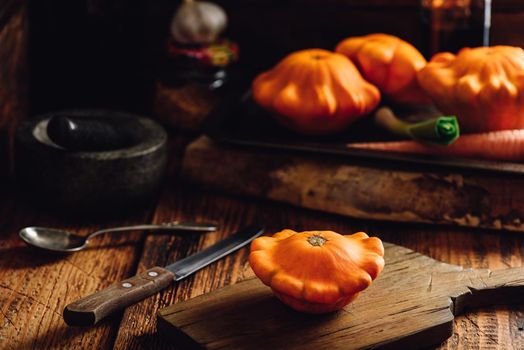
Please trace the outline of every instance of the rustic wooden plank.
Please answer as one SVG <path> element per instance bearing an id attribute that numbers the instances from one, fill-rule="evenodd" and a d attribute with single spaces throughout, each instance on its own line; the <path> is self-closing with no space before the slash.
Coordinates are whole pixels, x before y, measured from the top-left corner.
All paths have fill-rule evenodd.
<path id="1" fill-rule="evenodd" d="M 159 296 L 151 298 L 127 310 L 117 338 L 111 320 L 91 329 L 68 329 L 59 315 L 64 305 L 77 298 L 105 287 L 114 281 L 136 273 L 132 262 L 124 263 L 124 255 L 143 254 L 137 269 L 141 271 L 156 264 L 164 263 L 198 250 L 242 225 L 243 221 L 257 216 L 267 223 L 270 233 L 287 226 L 296 229 L 325 228 L 342 232 L 367 231 L 388 241 L 403 245 L 439 260 L 467 266 L 497 269 L 510 266 L 521 266 L 524 253 L 524 237 L 518 234 L 504 235 L 488 231 L 417 225 L 402 225 L 349 219 L 339 216 L 262 201 L 256 202 L 209 193 L 181 184 L 179 189 L 167 189 L 155 217 L 156 222 L 179 218 L 204 221 L 218 221 L 222 226 L 221 232 L 207 236 L 173 237 L 161 235 L 148 236 L 143 250 L 134 245 L 141 237 L 134 237 L 131 245 L 123 241 L 103 240 L 102 244 L 122 244 L 122 246 L 104 249 L 105 253 L 96 250 L 79 253 L 68 257 L 72 263 L 97 277 L 93 279 L 67 262 L 28 249 L 15 238 L 19 227 L 35 223 L 78 228 L 78 223 L 35 211 L 21 203 L 0 199 L 0 282 L 17 286 L 16 291 L 0 290 L 1 310 L 6 315 L 1 315 L 0 341 L 8 348 L 76 347 L 111 348 L 116 337 L 115 348 L 149 348 L 155 346 L 162 350 L 173 347 L 156 334 L 155 313 L 157 309 L 218 288 L 242 278 L 247 254 L 245 250 L 200 272 L 178 286 L 174 286 Z M 490 308 L 458 318 L 455 322 L 457 333 L 441 348 L 446 349 L 468 348 L 479 349 L 484 345 L 500 349 L 521 349 L 524 342 L 523 335 L 518 329 L 522 324 L 523 307 L 509 308 Z M 61 273 L 72 276 L 75 284 L 64 285 L 57 281 L 56 291 L 51 292 L 49 283 Z M 183 142 L 179 142 L 174 157 L 179 160 Z M 177 171 L 179 165 L 175 161 L 172 168 Z M 58 313 L 50 311 L 51 304 Z M 16 329 L 6 318 L 11 319 Z"/>
<path id="2" fill-rule="evenodd" d="M 217 222 L 221 228 L 220 232 L 204 236 L 178 237 L 148 236 L 139 265 L 139 272 L 151 266 L 165 264 L 208 245 L 233 230 L 252 217 L 257 217 L 267 223 L 269 233 L 285 227 L 301 230 L 310 229 L 329 229 L 347 233 L 364 230 L 385 240 L 403 245 L 439 260 L 470 267 L 497 269 L 521 265 L 524 254 L 524 237 L 518 234 L 504 235 L 482 230 L 468 230 L 456 228 L 384 223 L 350 219 L 339 216 L 262 201 L 255 202 L 233 197 L 228 197 L 213 193 L 203 192 L 197 188 L 182 186 L 175 191 L 169 190 L 164 194 L 153 221 L 160 222 L 169 219 L 185 219 Z M 245 278 L 247 252 L 244 250 L 199 272 L 194 276 L 171 288 L 128 309 L 125 313 L 115 344 L 116 349 L 134 349 L 151 348 L 166 349 L 179 348 L 168 342 L 156 333 L 155 313 L 158 309 L 202 294 Z M 504 308 L 483 308 L 477 312 L 458 317 L 455 322 L 455 334 L 448 342 L 442 345 L 442 349 L 457 349 L 466 343 L 473 349 L 478 349 L 475 344 L 491 344 L 496 332 L 496 342 L 502 344 L 495 349 L 519 349 L 524 341 L 524 333 L 517 330 L 521 323 L 519 314 L 524 308 L 520 307 Z"/>
<path id="3" fill-rule="evenodd" d="M 195 218 L 196 212 L 200 219 L 206 221 L 219 219 L 227 225 L 230 220 L 242 215 L 247 207 L 256 206 L 256 215 L 268 223 L 270 232 L 285 227 L 292 227 L 297 229 L 322 228 L 329 228 L 343 232 L 351 232 L 363 229 L 377 234 L 384 239 L 407 246 L 444 261 L 470 266 L 497 268 L 512 266 L 520 266 L 524 243 L 520 237 L 515 235 L 501 237 L 495 234 L 446 228 L 434 228 L 418 225 L 403 225 L 351 220 L 337 216 L 293 208 L 285 205 L 245 201 L 199 191 L 192 188 L 171 193 L 165 193 L 162 202 L 157 211 L 157 221 L 162 221 L 166 218 L 181 218 L 179 214 L 170 211 L 184 203 L 188 207 L 181 212 L 185 212 L 182 217 Z M 158 308 L 196 296 L 242 278 L 246 274 L 245 261 L 247 255 L 243 254 L 242 263 L 235 262 L 228 273 L 231 277 L 230 281 L 216 281 L 209 272 L 202 271 L 179 287 L 175 286 L 158 297 L 149 299 L 126 312 L 115 344 L 116 348 L 134 348 L 155 347 L 161 349 L 174 348 L 156 334 L 155 319 L 151 317 Z M 472 330 L 462 325 L 477 323 L 476 339 L 482 343 L 489 341 L 491 334 L 487 331 L 494 328 L 493 319 L 507 319 L 516 327 L 502 328 L 498 339 L 516 349 L 523 340 L 516 325 L 520 324 L 517 309 L 496 308 L 456 319 L 455 334 L 444 348 L 456 349 L 455 342 L 460 341 L 462 345 Z M 180 256 L 184 256 L 185 252 L 197 250 L 176 238 L 177 243 L 164 240 L 152 242 L 157 237 L 150 237 L 144 249 L 144 254 L 140 263 L 142 271 L 152 265 L 170 262 L 178 254 L 171 250 L 178 248 Z M 219 214 L 223 212 L 225 206 L 231 213 L 229 218 Z M 486 251 L 490 251 L 489 257 L 485 257 Z M 200 245 L 199 239 L 193 245 Z M 169 253 L 164 252 L 165 247 L 169 249 Z M 172 181 L 179 181 L 177 177 Z"/>
<path id="4" fill-rule="evenodd" d="M 25 245 L 18 237 L 18 230 L 24 226 L 35 225 L 63 228 L 85 234 L 102 226 L 107 227 L 135 223 L 147 222 L 148 212 L 140 213 L 130 218 L 122 218 L 101 223 L 85 222 L 81 227 L 78 221 L 34 209 L 14 199 L 12 195 L 0 198 L 0 344 L 2 349 L 39 349 L 62 348 L 80 349 L 91 348 L 110 348 L 115 336 L 121 314 L 95 327 L 87 329 L 67 327 L 62 318 L 62 310 L 68 303 L 102 288 L 130 274 L 135 268 L 135 258 L 139 253 L 143 236 L 138 232 L 118 237 L 102 236 L 94 242 L 94 246 L 83 251 L 68 255 L 59 255 L 38 250 Z"/>
<path id="5" fill-rule="evenodd" d="M 188 180 L 206 187 L 230 193 L 282 201 L 295 205 L 359 218 L 408 222 L 420 222 L 524 231 L 524 180 L 517 176 L 499 176 L 491 174 L 464 173 L 447 171 L 419 170 L 386 168 L 338 158 L 317 157 L 288 152 L 274 152 L 252 149 L 248 150 L 216 143 L 204 136 L 188 146 L 184 160 L 182 174 Z"/>
<path id="6" fill-rule="evenodd" d="M 274 230 L 287 226 L 302 229 L 313 227 L 331 228 L 343 232 L 349 232 L 360 229 L 375 233 L 384 239 L 406 245 L 442 260 L 458 263 L 494 268 L 519 265 L 524 250 L 522 238 L 517 235 L 505 236 L 479 231 L 444 230 L 415 225 L 393 225 L 349 220 L 336 216 L 264 203 L 250 204 L 257 207 L 258 214 L 271 223 L 270 227 Z M 166 292 L 162 297 L 160 302 L 154 298 L 144 305 L 139 304 L 134 309 L 127 312 L 116 344 L 118 348 L 138 348 L 151 345 L 157 345 L 161 348 L 169 348 L 169 344 L 165 343 L 155 334 L 154 317 L 151 319 L 156 307 L 171 304 L 176 300 L 183 300 L 214 289 L 228 282 L 215 281 L 211 265 L 212 271 L 202 272 L 174 290 Z M 175 212 L 170 214 L 176 203 L 182 207 L 185 217 L 202 220 L 219 219 L 226 223 L 232 220 L 239 220 L 238 215 L 245 213 L 245 207 L 250 205 L 243 201 L 189 190 L 167 194 L 166 207 L 158 212 L 156 221 L 164 218 L 181 217 Z M 458 338 L 462 345 L 467 340 L 478 336 L 474 342 L 487 343 L 495 328 L 497 335 L 497 341 L 509 348 L 518 348 L 523 340 L 519 332 L 512 327 L 506 329 L 504 324 L 515 325 L 519 323 L 515 309 L 489 309 L 481 313 L 470 315 L 468 320 L 462 318 L 458 320 L 457 335 L 451 339 L 447 349 L 457 348 L 454 344 Z M 179 254 L 183 256 L 187 250 L 196 251 L 201 240 L 198 236 L 192 237 L 189 241 L 196 241 L 197 247 L 193 247 L 187 239 L 179 237 L 148 236 L 148 241 L 160 239 L 157 247 L 144 250 L 140 269 L 148 268 L 147 260 L 157 262 L 170 259 L 163 249 L 169 247 L 171 256 Z M 238 261 L 230 271 L 219 274 L 219 278 L 223 279 L 229 275 L 230 281 L 236 281 L 242 272 Z M 93 334 L 87 333 L 94 338 L 93 344 L 97 344 L 97 339 L 107 337 L 101 327 Z M 111 348 L 110 344 L 98 343 L 101 348 Z M 71 344 L 71 338 L 64 338 L 63 344 Z M 9 211 L 1 217 L 13 217 Z M 473 322 L 480 328 L 471 330 Z M 63 324 L 59 316 L 54 322 Z M 199 199 L 185 200 L 194 196 Z M 234 229 L 229 224 L 226 228 Z M 99 338 L 97 332 L 103 333 Z M 14 216 L 15 222 L 20 219 Z M 133 271 L 124 274 L 129 276 Z M 83 330 L 82 335 L 76 334 L 83 339 Z M 247 257 L 244 253 L 242 260 Z"/>

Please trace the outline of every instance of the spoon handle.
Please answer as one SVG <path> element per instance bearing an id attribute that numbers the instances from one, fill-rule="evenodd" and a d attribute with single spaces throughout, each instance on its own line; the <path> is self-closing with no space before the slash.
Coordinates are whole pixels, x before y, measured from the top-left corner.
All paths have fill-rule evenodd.
<path id="1" fill-rule="evenodd" d="M 204 223 L 197 223 L 175 222 L 170 223 L 138 225 L 104 229 L 94 232 L 87 237 L 87 240 L 89 240 L 96 236 L 106 233 L 120 232 L 127 231 L 150 230 L 175 231 L 188 231 L 205 232 L 214 231 L 218 228 L 216 225 Z"/>

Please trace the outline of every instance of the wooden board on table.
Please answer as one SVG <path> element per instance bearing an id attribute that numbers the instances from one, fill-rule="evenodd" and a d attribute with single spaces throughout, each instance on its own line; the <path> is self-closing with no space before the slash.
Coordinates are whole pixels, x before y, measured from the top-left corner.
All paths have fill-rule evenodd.
<path id="1" fill-rule="evenodd" d="M 322 315 L 310 315 L 297 312 L 289 308 L 272 296 L 271 290 L 257 279 L 249 279 L 190 300 L 160 310 L 158 322 L 159 331 L 174 342 L 189 347 L 209 349 L 364 349 L 375 348 L 418 349 L 440 344 L 453 334 L 453 317 L 467 308 L 498 304 L 524 303 L 524 267 L 493 271 L 485 269 L 468 269 L 440 262 L 403 247 L 386 243 L 386 267 L 376 281 L 353 302 L 339 312 Z"/>
<path id="2" fill-rule="evenodd" d="M 186 180 L 213 189 L 229 193 L 259 197 L 280 201 L 303 207 L 359 218 L 407 222 L 417 222 L 524 231 L 524 177 L 482 173 L 464 173 L 445 171 L 410 169 L 399 169 L 384 167 L 379 163 L 357 164 L 344 159 L 306 155 L 289 152 L 275 152 L 222 145 L 202 136 L 187 147 L 183 162 L 182 173 Z"/>

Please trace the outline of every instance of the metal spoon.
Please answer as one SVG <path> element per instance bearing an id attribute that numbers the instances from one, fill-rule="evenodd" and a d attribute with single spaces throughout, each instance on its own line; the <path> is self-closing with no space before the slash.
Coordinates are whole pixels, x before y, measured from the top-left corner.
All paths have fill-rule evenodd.
<path id="1" fill-rule="evenodd" d="M 57 252 L 72 252 L 84 249 L 92 238 L 101 234 L 107 233 L 138 230 L 162 230 L 185 231 L 195 231 L 202 232 L 215 231 L 217 227 L 211 224 L 189 223 L 181 223 L 175 222 L 173 223 L 154 225 L 141 225 L 113 228 L 103 229 L 92 233 L 86 236 L 80 236 L 63 230 L 43 227 L 27 227 L 20 230 L 19 235 L 27 244 L 44 249 Z"/>

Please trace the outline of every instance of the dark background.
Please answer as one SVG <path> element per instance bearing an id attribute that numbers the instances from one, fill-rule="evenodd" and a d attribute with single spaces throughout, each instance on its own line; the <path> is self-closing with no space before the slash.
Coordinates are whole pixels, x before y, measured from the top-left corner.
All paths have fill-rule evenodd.
<path id="1" fill-rule="evenodd" d="M 169 23 L 179 2 L 164 0 L 52 0 L 40 1 L 4 0 L 0 6 L 0 65 L 2 72 L 0 79 L 0 133 L 4 132 L 10 121 L 45 112 L 70 108 L 92 107 L 111 108 L 151 115 L 156 80 L 167 74 L 170 68 L 166 64 L 165 47 L 169 32 Z M 230 23 L 226 35 L 239 43 L 241 50 L 240 70 L 248 75 L 269 67 L 289 51 L 310 47 L 333 48 L 339 40 L 348 36 L 379 32 L 393 33 L 423 48 L 426 37 L 422 29 L 420 0 L 218 0 L 229 15 Z M 524 46 L 524 2 L 516 0 L 494 0 L 491 37 L 491 43 Z"/>
<path id="2" fill-rule="evenodd" d="M 165 64 L 165 47 L 169 32 L 169 23 L 179 2 L 162 0 L 149 1 L 141 0 L 48 0 L 29 2 L 29 56 L 30 115 L 58 109 L 85 107 L 111 107 L 150 115 L 156 77 L 162 76 L 169 67 Z M 379 32 L 395 34 L 421 47 L 425 39 L 421 26 L 420 1 L 412 0 L 387 1 L 383 0 L 221 0 L 217 2 L 225 8 L 229 16 L 230 24 L 226 35 L 239 42 L 241 50 L 241 66 L 248 72 L 255 72 L 272 64 L 289 51 L 309 47 L 333 48 L 337 42 L 347 36 Z M 492 43 L 523 44 L 520 32 L 524 33 L 524 4 L 517 1 L 494 0 Z"/>

